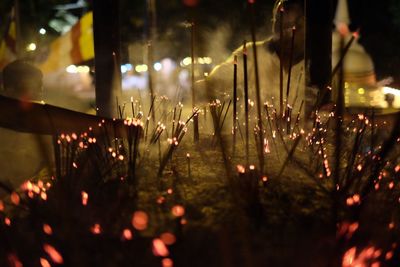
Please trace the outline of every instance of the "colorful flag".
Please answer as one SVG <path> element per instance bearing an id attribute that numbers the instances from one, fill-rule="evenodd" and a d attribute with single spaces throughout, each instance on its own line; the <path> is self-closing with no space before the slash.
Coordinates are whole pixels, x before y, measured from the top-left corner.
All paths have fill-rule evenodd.
<path id="1" fill-rule="evenodd" d="M 88 12 L 72 27 L 70 31 L 62 35 L 51 43 L 48 57 L 42 64 L 38 64 L 43 73 L 50 73 L 74 64 L 75 65 L 94 58 L 93 28 L 93 16 L 92 12 Z"/>

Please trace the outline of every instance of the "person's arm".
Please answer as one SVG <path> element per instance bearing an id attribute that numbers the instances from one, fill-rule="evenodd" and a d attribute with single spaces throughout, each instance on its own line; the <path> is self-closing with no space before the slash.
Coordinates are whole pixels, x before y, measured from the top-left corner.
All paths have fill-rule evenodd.
<path id="1" fill-rule="evenodd" d="M 6 128 L 21 132 L 27 132 L 32 133 L 52 135 L 64 133 L 77 133 L 88 132 L 91 126 L 93 135 L 98 135 L 104 133 L 104 128 L 107 129 L 107 133 L 111 136 L 120 137 L 126 136 L 127 130 L 123 120 L 115 120 L 87 114 L 66 109 L 46 104 L 22 101 L 4 96 L 0 96 L 0 127 Z M 103 130 L 98 124 L 102 123 Z M 133 127 L 140 127 L 138 126 L 130 126 Z"/>

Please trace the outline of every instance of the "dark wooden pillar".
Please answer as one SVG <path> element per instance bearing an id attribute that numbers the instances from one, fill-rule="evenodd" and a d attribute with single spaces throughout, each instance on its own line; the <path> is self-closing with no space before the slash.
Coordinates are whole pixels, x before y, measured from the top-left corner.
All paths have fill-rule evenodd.
<path id="1" fill-rule="evenodd" d="M 330 92 L 323 89 L 328 85 L 330 85 L 332 66 L 331 67 L 332 49 L 333 5 L 333 0 L 305 0 L 306 22 L 306 53 L 305 57 L 306 63 L 306 84 L 308 88 L 315 88 L 313 93 L 311 89 L 306 91 L 307 104 L 308 108 L 314 104 L 317 92 L 327 92 L 320 102 L 325 104 L 330 98 Z"/>
<path id="2" fill-rule="evenodd" d="M 119 15 L 119 0 L 95 0 L 93 3 L 93 20 L 94 38 L 95 60 L 95 69 L 96 105 L 98 108 L 97 114 L 106 117 L 117 117 L 117 108 L 116 97 L 120 96 L 121 92 L 120 51 L 120 38 Z"/>

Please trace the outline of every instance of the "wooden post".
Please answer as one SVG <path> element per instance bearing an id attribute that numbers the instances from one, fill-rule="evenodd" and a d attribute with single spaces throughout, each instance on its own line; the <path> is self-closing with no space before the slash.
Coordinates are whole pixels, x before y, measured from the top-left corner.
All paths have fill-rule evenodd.
<path id="1" fill-rule="evenodd" d="M 330 80 L 332 68 L 331 64 L 332 50 L 332 38 L 333 4 L 333 0 L 305 0 L 306 28 L 306 52 L 305 57 L 307 69 L 306 72 L 306 88 L 317 87 L 320 93 L 323 89 L 323 88 L 330 85 Z M 310 109 L 314 104 L 316 100 L 314 95 L 308 90 L 306 90 L 306 114 L 310 114 L 311 110 Z M 329 101 L 330 95 L 328 94 L 322 101 L 322 103 Z"/>
<path id="2" fill-rule="evenodd" d="M 116 102 L 116 98 L 121 94 L 120 47 L 119 9 L 119 0 L 97 0 L 93 2 L 93 18 L 94 38 L 95 60 L 95 72 L 96 98 L 97 114 L 106 117 L 117 117 L 117 112 L 118 108 Z"/>

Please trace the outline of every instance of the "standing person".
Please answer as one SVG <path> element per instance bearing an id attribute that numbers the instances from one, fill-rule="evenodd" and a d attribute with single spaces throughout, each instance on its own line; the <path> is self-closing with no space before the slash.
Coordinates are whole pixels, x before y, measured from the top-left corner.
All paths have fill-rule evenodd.
<path id="1" fill-rule="evenodd" d="M 297 114 L 300 108 L 301 101 L 305 99 L 304 58 L 305 42 L 304 35 L 305 31 L 304 10 L 304 5 L 303 0 L 278 0 L 275 5 L 273 13 L 273 17 L 272 36 L 265 40 L 256 42 L 261 101 L 273 104 L 275 108 L 279 109 L 281 80 L 280 75 L 281 63 L 283 68 L 283 76 L 282 83 L 284 104 L 289 104 L 293 109 L 292 114 Z M 202 90 L 208 90 L 207 98 L 218 98 L 225 94 L 231 94 L 233 81 L 233 65 L 234 57 L 237 56 L 238 76 L 238 93 L 242 94 L 243 90 L 243 79 L 244 75 L 243 68 L 243 46 L 239 46 L 226 61 L 215 67 L 208 77 L 199 83 L 203 86 Z M 255 101 L 255 77 L 253 51 L 253 45 L 250 41 L 246 46 L 247 50 L 247 67 L 249 94 L 250 98 Z M 289 101 L 286 103 L 286 96 L 288 77 L 289 71 L 291 74 L 289 96 Z M 292 34 L 295 27 L 295 32 L 292 46 Z M 293 63 L 290 69 L 290 61 Z"/>
<path id="2" fill-rule="evenodd" d="M 3 128 L 0 128 L 0 180 L 3 182 L 9 182 L 14 189 L 24 181 L 39 173 L 43 168 L 50 165 L 53 160 L 51 155 L 52 147 L 50 136 L 44 136 L 28 133 L 23 133 Z M 22 60 L 16 60 L 7 65 L 3 70 L 2 75 L 3 86 L 2 90 L 2 94 L 9 97 L 25 101 L 37 101 L 41 100 L 43 75 L 39 69 L 27 62 Z M 20 102 L 27 105 L 23 104 L 18 108 L 25 109 L 29 109 L 29 102 Z"/>

